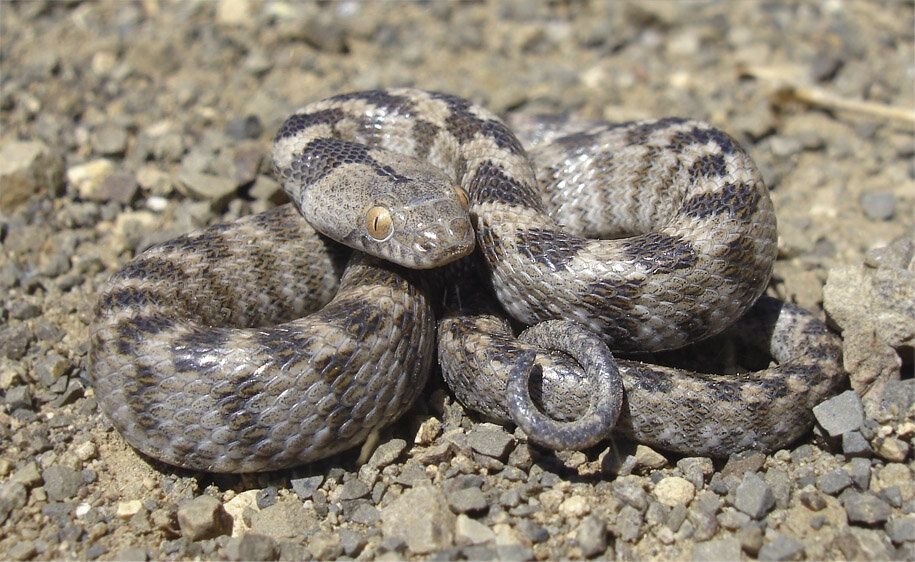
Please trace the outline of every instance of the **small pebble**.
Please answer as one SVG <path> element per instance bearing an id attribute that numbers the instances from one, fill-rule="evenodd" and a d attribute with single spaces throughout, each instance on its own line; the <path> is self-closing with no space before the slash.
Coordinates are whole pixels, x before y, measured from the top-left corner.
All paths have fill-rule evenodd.
<path id="1" fill-rule="evenodd" d="M 44 488 L 49 500 L 54 501 L 65 501 L 76 496 L 83 483 L 83 479 L 81 473 L 66 466 L 60 465 L 51 465 L 41 473 L 44 484 Z"/>
<path id="2" fill-rule="evenodd" d="M 691 501 L 695 495 L 695 486 L 689 481 L 683 478 L 673 476 L 664 478 L 655 485 L 653 492 L 654 494 L 662 504 L 672 507 L 676 505 L 686 505 Z"/>
<path id="3" fill-rule="evenodd" d="M 233 560 L 244 561 L 268 561 L 277 559 L 277 546 L 275 542 L 271 537 L 255 533 L 246 533 L 240 537 L 234 550 L 228 557 Z"/>
<path id="4" fill-rule="evenodd" d="M 230 533 L 232 529 L 232 519 L 225 510 L 222 504 L 215 497 L 203 495 L 184 503 L 178 508 L 177 517 L 182 535 L 190 541 L 195 541 L 212 538 Z"/>
<path id="5" fill-rule="evenodd" d="M 885 527 L 888 535 L 895 544 L 900 544 L 904 542 L 915 542 L 915 515 L 907 515 L 903 516 L 890 518 Z"/>
<path id="6" fill-rule="evenodd" d="M 582 555 L 587 558 L 592 558 L 604 553 L 607 548 L 607 530 L 604 521 L 598 517 L 592 515 L 584 518 L 579 525 L 575 537 L 576 542 L 582 551 Z"/>
<path id="7" fill-rule="evenodd" d="M 455 525 L 455 542 L 459 545 L 474 545 L 481 544 L 495 540 L 495 533 L 485 525 L 463 514 L 458 515 Z"/>
<path id="8" fill-rule="evenodd" d="M 849 522 L 870 525 L 885 522 L 889 517 L 892 512 L 891 506 L 880 498 L 868 492 L 851 492 L 843 495 L 842 501 L 847 513 Z"/>
<path id="9" fill-rule="evenodd" d="M 456 516 L 447 506 L 447 499 L 441 491 L 428 485 L 405 491 L 402 495 L 381 510 L 383 537 L 404 541 L 411 552 L 415 554 L 424 554 L 443 549 L 451 545 L 453 541 Z"/>
<path id="10" fill-rule="evenodd" d="M 127 130 L 121 126 L 113 124 L 105 124 L 94 131 L 92 135 L 92 142 L 93 150 L 98 154 L 104 156 L 118 156 L 124 154 L 127 148 L 128 138 Z"/>
<path id="11" fill-rule="evenodd" d="M 860 431 L 850 431 L 842 435 L 842 450 L 845 455 L 849 457 L 869 457 L 873 455 L 873 451 L 870 444 Z"/>
<path id="12" fill-rule="evenodd" d="M 736 491 L 735 502 L 735 507 L 755 519 L 759 519 L 769 512 L 775 506 L 775 498 L 770 488 L 766 482 L 755 473 L 747 472 Z"/>
<path id="13" fill-rule="evenodd" d="M 509 434 L 504 431 L 501 427 L 489 424 L 482 424 L 477 426 L 467 434 L 467 442 L 473 450 L 483 455 L 499 459 L 507 459 L 511 447 L 514 442 L 514 438 Z"/>
<path id="14" fill-rule="evenodd" d="M 894 194 L 889 192 L 880 192 L 876 193 L 868 192 L 861 195 L 859 202 L 865 215 L 871 220 L 882 221 L 888 221 L 892 220 L 896 212 L 896 198 Z"/>
<path id="15" fill-rule="evenodd" d="M 338 499 L 342 501 L 360 498 L 367 496 L 371 491 L 369 487 L 359 479 L 351 479 L 345 483 L 342 487 L 338 489 Z"/>
<path id="16" fill-rule="evenodd" d="M 779 533 L 771 540 L 765 543 L 760 549 L 758 555 L 758 560 L 775 561 L 791 560 L 804 551 L 804 545 L 792 537 Z"/>
<path id="17" fill-rule="evenodd" d="M 316 475 L 309 477 L 293 479 L 289 482 L 293 490 L 299 498 L 304 500 L 311 498 L 314 493 L 321 485 L 324 479 L 324 475 Z"/>
<path id="18" fill-rule="evenodd" d="M 392 439 L 379 445 L 372 454 L 367 463 L 371 466 L 378 468 L 383 468 L 391 464 L 397 460 L 406 448 L 406 441 L 402 439 Z"/>
<path id="19" fill-rule="evenodd" d="M 864 410 L 859 396 L 853 390 L 848 390 L 815 406 L 813 412 L 818 423 L 832 436 L 838 436 L 858 429 L 862 426 L 864 419 Z"/>
<path id="20" fill-rule="evenodd" d="M 852 480 L 848 473 L 842 469 L 836 469 L 825 474 L 818 479 L 817 484 L 817 488 L 829 495 L 835 496 L 840 492 L 852 484 Z"/>
<path id="21" fill-rule="evenodd" d="M 488 506 L 488 502 L 480 489 L 475 487 L 468 487 L 451 492 L 447 494 L 448 503 L 453 511 L 457 513 L 477 512 L 485 510 Z"/>

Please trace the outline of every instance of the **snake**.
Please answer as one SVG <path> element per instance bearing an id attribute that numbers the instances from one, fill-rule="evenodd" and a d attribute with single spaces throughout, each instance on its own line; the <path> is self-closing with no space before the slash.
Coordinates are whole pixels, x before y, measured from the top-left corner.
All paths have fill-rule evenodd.
<path id="1" fill-rule="evenodd" d="M 357 446 L 404 414 L 419 396 L 435 365 L 458 400 L 484 417 L 518 425 L 536 443 L 555 449 L 588 448 L 618 430 L 636 440 L 683 454 L 724 456 L 747 449 L 772 450 L 789 444 L 811 429 L 813 406 L 842 388 L 841 343 L 810 311 L 764 296 L 776 255 L 776 221 L 769 193 L 747 152 L 727 134 L 701 121 L 675 118 L 591 125 L 572 133 L 560 131 L 529 151 L 501 119 L 477 103 L 449 94 L 404 88 L 345 93 L 308 104 L 285 120 L 273 140 L 273 169 L 292 203 L 225 224 L 214 225 L 149 248 L 122 267 L 100 289 L 90 333 L 89 378 L 102 411 L 132 447 L 170 465 L 212 472 L 259 472 L 308 463 Z M 703 373 L 650 361 L 648 356 L 725 335 L 776 361 L 749 372 Z"/>

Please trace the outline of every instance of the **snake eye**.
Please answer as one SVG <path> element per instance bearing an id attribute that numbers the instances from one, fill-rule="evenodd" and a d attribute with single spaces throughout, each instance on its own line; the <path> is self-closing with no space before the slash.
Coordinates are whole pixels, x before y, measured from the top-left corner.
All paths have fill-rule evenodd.
<path id="1" fill-rule="evenodd" d="M 468 210 L 470 202 L 468 195 L 465 190 L 458 186 L 454 186 L 454 190 L 458 198 L 459 202 L 463 209 Z"/>
<path id="2" fill-rule="evenodd" d="M 370 236 L 377 241 L 385 241 L 393 234 L 393 219 L 390 212 L 387 208 L 380 206 L 374 206 L 367 211 L 366 218 L 366 228 Z"/>

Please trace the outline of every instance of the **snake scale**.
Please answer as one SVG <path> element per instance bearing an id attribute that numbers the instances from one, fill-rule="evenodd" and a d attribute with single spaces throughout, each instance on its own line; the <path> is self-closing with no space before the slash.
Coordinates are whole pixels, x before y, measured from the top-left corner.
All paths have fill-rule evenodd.
<path id="1" fill-rule="evenodd" d="M 720 456 L 747 449 L 771 450 L 789 444 L 812 426 L 811 407 L 843 385 L 840 341 L 807 311 L 761 295 L 768 282 L 776 252 L 775 217 L 767 191 L 746 152 L 726 134 L 699 121 L 676 119 L 590 125 L 576 132 L 557 132 L 528 153 L 513 132 L 488 110 L 458 97 L 410 88 L 341 94 L 306 106 L 287 119 L 274 139 L 274 168 L 293 204 L 193 233 L 153 247 L 129 262 L 101 289 L 91 332 L 90 377 L 101 408 L 132 447 L 169 464 L 214 472 L 266 471 L 306 463 L 352 447 L 405 412 L 421 392 L 437 354 L 443 376 L 460 402 L 489 418 L 518 423 L 533 441 L 555 448 L 586 447 L 606 437 L 614 426 L 634 439 L 685 454 Z M 704 374 L 652 363 L 639 354 L 617 362 L 609 350 L 636 354 L 674 349 L 725 331 L 778 363 L 744 374 Z M 517 325 L 537 325 L 515 337 Z"/>

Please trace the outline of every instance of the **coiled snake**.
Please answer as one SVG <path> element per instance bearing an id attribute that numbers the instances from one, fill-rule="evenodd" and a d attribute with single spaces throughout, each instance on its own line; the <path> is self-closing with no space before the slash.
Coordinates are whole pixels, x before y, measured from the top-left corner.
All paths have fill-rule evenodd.
<path id="1" fill-rule="evenodd" d="M 308 105 L 286 120 L 274 141 L 274 168 L 294 204 L 193 233 L 149 249 L 116 273 L 100 293 L 91 335 L 90 376 L 101 408 L 131 445 L 151 456 L 178 466 L 217 472 L 265 471 L 308 462 L 352 447 L 402 414 L 422 390 L 435 357 L 436 315 L 440 315 L 438 355 L 446 381 L 464 405 L 502 421 L 516 420 L 534 441 L 556 448 L 586 447 L 607 436 L 613 425 L 640 441 L 688 454 L 722 456 L 748 448 L 772 450 L 799 438 L 812 425 L 810 408 L 842 385 L 839 341 L 808 313 L 762 295 L 775 257 L 775 219 L 768 193 L 749 157 L 729 136 L 703 123 L 679 119 L 594 125 L 536 148 L 531 160 L 513 133 L 492 113 L 459 97 L 401 88 L 340 95 Z M 751 345 L 763 346 L 779 365 L 741 376 L 699 374 L 633 360 L 615 362 L 609 351 L 640 352 L 671 349 L 718 334 L 727 327 Z M 519 341 L 495 300 L 518 322 L 539 325 Z"/>

